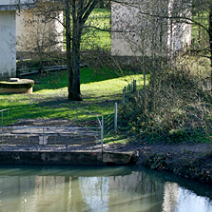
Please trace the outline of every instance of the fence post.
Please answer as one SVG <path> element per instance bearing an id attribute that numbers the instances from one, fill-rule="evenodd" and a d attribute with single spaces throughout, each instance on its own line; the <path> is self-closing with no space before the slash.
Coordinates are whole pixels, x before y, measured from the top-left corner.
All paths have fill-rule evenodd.
<path id="1" fill-rule="evenodd" d="M 126 86 L 123 90 L 123 105 L 125 105 L 126 92 Z"/>
<path id="2" fill-rule="evenodd" d="M 101 129 L 101 143 L 102 153 L 103 151 L 103 146 L 104 132 L 104 116 L 102 116 L 102 120 Z"/>
<path id="3" fill-rule="evenodd" d="M 9 124 L 9 108 L 8 111 L 8 119 L 7 123 Z"/>
<path id="4" fill-rule="evenodd" d="M 3 125 L 3 111 L 1 112 L 2 114 L 2 127 Z"/>
<path id="5" fill-rule="evenodd" d="M 117 129 L 117 116 L 118 118 L 117 113 L 118 113 L 117 102 L 115 104 L 115 110 L 114 123 L 114 130 L 116 133 Z"/>
<path id="6" fill-rule="evenodd" d="M 135 93 L 137 89 L 137 84 L 136 86 L 137 81 L 135 80 L 133 80 L 133 93 Z"/>

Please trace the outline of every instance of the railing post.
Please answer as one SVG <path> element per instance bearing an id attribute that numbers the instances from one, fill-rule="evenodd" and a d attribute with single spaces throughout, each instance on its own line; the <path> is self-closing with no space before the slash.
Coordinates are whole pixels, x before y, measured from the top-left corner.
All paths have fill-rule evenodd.
<path id="1" fill-rule="evenodd" d="M 126 86 L 123 90 L 123 105 L 125 105 L 126 97 Z"/>
<path id="2" fill-rule="evenodd" d="M 78 122 L 78 118 L 79 114 L 78 116 L 79 111 L 78 113 L 78 106 L 77 109 L 77 120 Z"/>
<path id="3" fill-rule="evenodd" d="M 1 112 L 2 114 L 2 127 L 3 125 L 3 111 Z"/>
<path id="4" fill-rule="evenodd" d="M 135 93 L 137 89 L 136 82 L 138 81 L 134 80 L 133 81 L 133 93 Z"/>
<path id="5" fill-rule="evenodd" d="M 7 123 L 9 123 L 9 108 L 8 111 L 8 118 Z"/>
<path id="6" fill-rule="evenodd" d="M 103 147 L 104 133 L 104 116 L 102 116 L 101 130 L 101 143 L 102 153 L 103 151 Z"/>
<path id="7" fill-rule="evenodd" d="M 114 123 L 114 130 L 116 133 L 117 129 L 117 116 L 118 118 L 117 113 L 118 113 L 117 102 L 115 104 L 115 110 Z"/>

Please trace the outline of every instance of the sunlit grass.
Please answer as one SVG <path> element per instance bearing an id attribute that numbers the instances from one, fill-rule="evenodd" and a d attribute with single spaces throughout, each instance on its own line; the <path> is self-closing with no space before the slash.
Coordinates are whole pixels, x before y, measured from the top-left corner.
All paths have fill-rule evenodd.
<path id="1" fill-rule="evenodd" d="M 120 76 L 112 70 L 103 69 L 98 71 L 91 69 L 85 68 L 81 70 L 81 92 L 84 100 L 81 102 L 68 101 L 67 97 L 68 95 L 68 75 L 66 71 L 48 73 L 46 76 L 32 78 L 36 81 L 34 88 L 34 93 L 31 95 L 24 94 L 0 95 L 0 109 L 9 108 L 10 110 L 10 123 L 16 121 L 17 119 L 40 118 L 61 118 L 65 119 L 76 120 L 77 108 L 83 108 L 84 110 L 98 114 L 104 115 L 113 113 L 114 109 L 114 101 L 120 101 L 122 96 L 122 91 L 125 86 L 133 80 L 137 80 L 139 86 L 143 84 L 142 75 L 131 74 L 126 72 L 125 75 Z"/>
<path id="2" fill-rule="evenodd" d="M 94 49 L 99 48 L 103 49 L 110 50 L 111 43 L 110 30 L 111 26 L 110 25 L 110 10 L 108 9 L 102 9 L 98 8 L 93 11 L 90 16 L 86 23 L 86 27 L 83 30 L 82 42 L 81 46 L 82 50 Z"/>
<path id="3" fill-rule="evenodd" d="M 86 50 L 92 50 L 99 49 L 110 50 L 111 46 L 111 29 L 110 31 L 111 25 L 111 13 L 109 9 L 105 9 L 97 8 L 92 11 L 92 12 L 87 20 L 82 32 L 81 50 L 85 51 Z M 64 42 L 66 41 L 65 32 L 65 28 L 64 31 Z M 66 48 L 65 43 L 64 45 L 64 51 Z"/>

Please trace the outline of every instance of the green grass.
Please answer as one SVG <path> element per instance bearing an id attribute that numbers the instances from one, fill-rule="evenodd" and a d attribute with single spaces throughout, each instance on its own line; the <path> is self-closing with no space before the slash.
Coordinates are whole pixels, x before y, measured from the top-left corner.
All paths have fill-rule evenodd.
<path id="1" fill-rule="evenodd" d="M 82 35 L 81 50 L 85 51 L 86 50 L 102 49 L 106 50 L 110 50 L 111 44 L 111 31 L 110 33 L 111 23 L 110 10 L 108 9 L 103 9 L 97 8 L 95 9 L 94 9 L 86 22 L 85 27 L 83 30 Z M 66 40 L 65 35 L 65 30 L 64 33 L 64 41 Z M 64 49 L 66 48 L 64 45 Z"/>
<path id="2" fill-rule="evenodd" d="M 137 79 L 141 86 L 142 84 L 142 75 L 127 74 L 126 72 L 124 76 L 120 76 L 112 70 L 103 69 L 98 71 L 91 69 L 85 68 L 81 70 L 81 92 L 83 96 L 83 102 L 73 102 L 67 100 L 68 92 L 68 79 L 67 72 L 65 71 L 48 73 L 46 76 L 40 77 L 31 77 L 37 82 L 41 82 L 38 84 L 36 83 L 34 87 L 34 93 L 31 95 L 24 94 L 0 95 L 0 109 L 10 108 L 10 118 L 9 123 L 14 122 L 18 119 L 41 118 L 49 119 L 50 118 L 60 118 L 76 121 L 77 107 L 87 111 L 105 115 L 113 113 L 114 107 L 114 102 L 120 100 L 122 96 L 122 91 L 124 87 L 134 79 Z M 82 114 L 81 119 L 83 120 L 86 116 Z M 6 118 L 4 122 L 7 122 Z M 89 115 L 94 117 L 94 115 Z"/>
<path id="3" fill-rule="evenodd" d="M 82 50 L 95 49 L 99 48 L 107 50 L 110 50 L 111 43 L 110 30 L 111 26 L 110 25 L 110 10 L 108 9 L 104 9 L 96 8 L 98 9 L 94 9 L 87 21 L 86 24 L 86 26 L 90 26 L 90 27 L 83 29 L 82 44 L 81 46 Z M 101 30 L 95 29 L 97 28 L 103 29 Z M 91 28 L 94 27 L 96 28 Z"/>

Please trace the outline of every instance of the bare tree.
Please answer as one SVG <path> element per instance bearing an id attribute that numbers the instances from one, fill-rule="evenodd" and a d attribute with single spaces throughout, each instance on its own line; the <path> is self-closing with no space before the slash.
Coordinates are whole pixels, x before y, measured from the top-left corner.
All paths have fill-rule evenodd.
<path id="1" fill-rule="evenodd" d="M 69 76 L 68 95 L 68 99 L 71 100 L 77 101 L 81 101 L 82 99 L 80 88 L 80 57 L 81 55 L 80 48 L 82 36 L 82 31 L 89 16 L 95 7 L 98 3 L 98 0 L 65 0 L 65 10 L 66 26 L 65 24 L 66 32 L 66 43 L 68 70 Z M 70 18 L 71 15 L 71 20 Z"/>
<path id="2" fill-rule="evenodd" d="M 64 12 L 65 22 L 63 22 L 56 17 L 58 16 L 53 16 L 47 11 L 43 11 L 43 15 L 44 15 L 50 19 L 57 19 L 63 26 L 66 32 L 65 34 L 66 52 L 67 65 L 68 77 L 68 100 L 81 101 L 82 99 L 80 88 L 80 74 L 81 50 L 82 32 L 85 26 L 86 21 L 93 10 L 99 2 L 99 0 L 58 0 L 51 2 L 52 7 L 51 7 L 53 11 L 63 10 Z M 46 3 L 44 0 L 42 3 Z M 41 0 L 38 1 L 41 2 Z"/>

